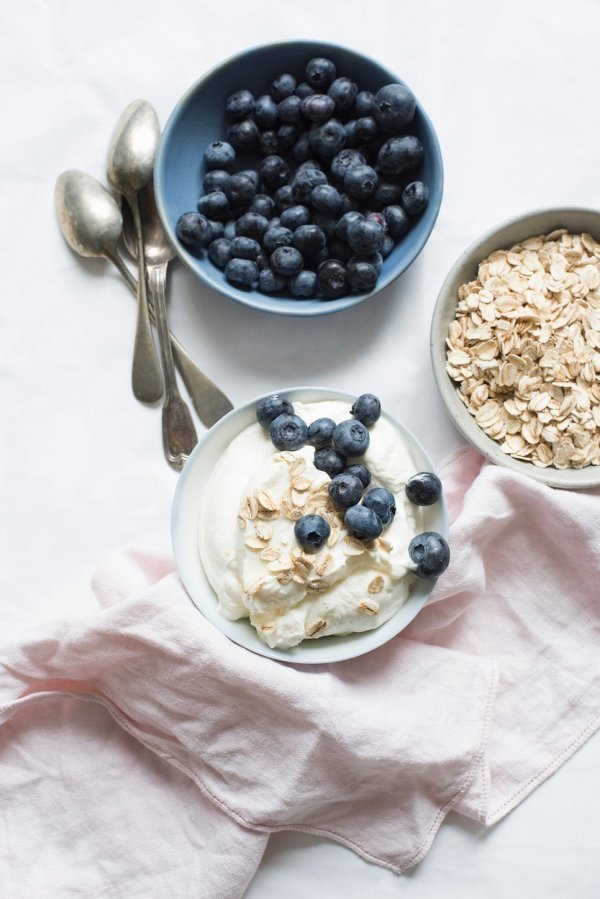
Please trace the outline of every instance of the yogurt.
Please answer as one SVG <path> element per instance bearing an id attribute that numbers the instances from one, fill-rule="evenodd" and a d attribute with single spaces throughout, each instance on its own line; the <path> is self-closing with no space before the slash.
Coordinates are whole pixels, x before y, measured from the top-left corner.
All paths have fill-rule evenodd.
<path id="1" fill-rule="evenodd" d="M 231 620 L 248 617 L 262 640 L 272 648 L 289 648 L 305 640 L 374 629 L 392 617 L 408 597 L 415 580 L 414 567 L 407 552 L 411 538 L 422 531 L 421 510 L 406 498 L 405 483 L 417 470 L 401 433 L 387 418 L 380 418 L 370 429 L 369 450 L 357 461 L 366 465 L 373 477 L 369 487 L 384 486 L 395 494 L 397 512 L 390 526 L 374 541 L 361 541 L 349 535 L 343 521 L 344 511 L 335 509 L 328 497 L 329 476 L 313 466 L 314 449 L 310 445 L 292 453 L 275 450 L 268 433 L 257 422 L 247 427 L 234 439 L 214 469 L 205 489 L 199 523 L 199 550 L 206 575 L 217 596 L 220 614 Z M 326 544 L 316 553 L 303 552 L 294 535 L 294 522 L 304 514 L 321 514 L 332 529 Z M 333 400 L 305 404 L 294 402 L 294 411 L 308 423 L 325 416 L 339 422 L 349 417 L 348 402 Z"/>

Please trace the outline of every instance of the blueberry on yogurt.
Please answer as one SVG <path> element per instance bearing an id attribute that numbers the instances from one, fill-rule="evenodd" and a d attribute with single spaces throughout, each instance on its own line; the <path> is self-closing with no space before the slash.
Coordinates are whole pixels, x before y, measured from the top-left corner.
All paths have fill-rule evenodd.
<path id="1" fill-rule="evenodd" d="M 316 420 L 311 423 L 308 428 L 308 443 L 318 449 L 327 446 L 331 444 L 332 437 L 335 426 L 335 422 L 330 418 L 323 417 Z"/>
<path id="2" fill-rule="evenodd" d="M 338 508 L 346 509 L 358 503 L 362 495 L 363 487 L 361 480 L 352 474 L 345 471 L 331 479 L 328 490 L 331 501 Z"/>
<path id="3" fill-rule="evenodd" d="M 298 416 L 294 414 L 281 414 L 271 422 L 269 429 L 271 440 L 276 449 L 283 451 L 292 451 L 300 449 L 306 444 L 308 433 L 308 429 L 306 423 Z"/>
<path id="4" fill-rule="evenodd" d="M 363 498 L 363 505 L 376 513 L 380 519 L 384 527 L 390 525 L 396 513 L 396 507 L 394 494 L 386 488 L 382 487 L 377 487 L 370 490 Z"/>
<path id="5" fill-rule="evenodd" d="M 313 465 L 319 470 L 323 471 L 332 478 L 343 472 L 346 467 L 346 457 L 336 449 L 331 446 L 315 450 Z"/>
<path id="6" fill-rule="evenodd" d="M 345 526 L 350 534 L 358 539 L 373 540 L 380 536 L 383 529 L 383 525 L 377 514 L 371 509 L 363 505 L 355 505 L 347 509 L 345 516 Z"/>
<path id="7" fill-rule="evenodd" d="M 333 435 L 333 442 L 336 449 L 346 456 L 355 457 L 363 455 L 366 451 L 369 445 L 370 439 L 368 431 L 362 422 L 355 419 L 349 419 L 338 424 L 334 430 Z"/>
<path id="8" fill-rule="evenodd" d="M 297 540 L 304 551 L 312 553 L 318 551 L 324 544 L 330 535 L 331 531 L 330 525 L 322 516 L 315 514 L 303 516 L 297 520 L 294 526 L 294 533 Z"/>
<path id="9" fill-rule="evenodd" d="M 366 393 L 359 396 L 352 406 L 351 411 L 352 416 L 359 421 L 366 427 L 373 425 L 379 418 L 381 414 L 381 405 L 380 401 L 375 395 Z"/>
<path id="10" fill-rule="evenodd" d="M 257 403 L 256 412 L 257 421 L 263 428 L 268 430 L 274 419 L 284 414 L 293 415 L 294 411 L 292 403 L 285 397 L 279 394 L 274 394 L 263 398 Z"/>

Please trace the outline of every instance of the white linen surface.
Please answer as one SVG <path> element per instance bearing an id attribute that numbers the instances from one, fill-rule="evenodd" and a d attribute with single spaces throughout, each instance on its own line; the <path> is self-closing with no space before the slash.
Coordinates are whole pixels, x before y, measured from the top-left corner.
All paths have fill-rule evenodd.
<path id="1" fill-rule="evenodd" d="M 594 0 L 481 3 L 335 0 L 297 4 L 196 3 L 186 0 L 86 4 L 71 0 L 3 3 L 0 9 L 0 71 L 3 99 L 2 151 L 0 159 L 4 293 L 0 314 L 0 368 L 2 493 L 1 638 L 19 637 L 30 625 L 57 615 L 81 615 L 95 606 L 88 580 L 99 559 L 122 544 L 136 542 L 169 549 L 169 509 L 177 477 L 162 460 L 159 411 L 138 405 L 128 389 L 135 306 L 109 264 L 76 258 L 64 244 L 53 217 L 53 182 L 63 169 L 80 168 L 103 180 L 108 137 L 121 110 L 136 96 L 152 101 L 163 123 L 180 95 L 214 63 L 254 43 L 298 37 L 332 40 L 379 58 L 412 86 L 436 125 L 444 156 L 446 184 L 442 210 L 430 242 L 411 270 L 375 301 L 318 323 L 263 315 L 241 308 L 204 288 L 174 263 L 170 286 L 171 326 L 198 362 L 237 404 L 271 388 L 311 382 L 359 393 L 369 389 L 420 438 L 436 461 L 461 445 L 436 393 L 428 357 L 428 328 L 437 290 L 454 259 L 479 233 L 508 216 L 529 209 L 560 205 L 599 206 L 597 167 L 600 14 Z M 343 847 L 298 833 L 271 837 L 264 860 L 246 895 L 252 897 L 361 896 L 473 896 L 597 896 L 600 770 L 597 735 L 505 821 L 486 834 L 450 817 L 424 862 L 404 879 L 367 864 Z M 179 838 L 170 842 L 170 855 L 191 838 L 190 822 L 176 818 L 177 791 L 187 787 L 178 774 L 140 755 L 140 764 L 156 765 L 156 795 L 149 798 L 149 814 L 160 808 L 166 820 L 157 822 L 157 839 L 170 822 Z M 99 895 L 90 876 L 67 851 L 66 862 L 73 864 L 73 895 Z M 99 716 L 89 747 L 118 738 L 108 716 Z M 135 829 L 126 825 L 114 838 L 115 851 L 128 851 Z M 92 782 L 76 821 L 97 813 Z M 77 726 L 76 711 L 72 720 L 52 722 L 66 742 Z M 115 885 L 109 895 L 154 895 L 131 885 Z M 48 760 L 45 776 L 61 777 L 59 757 Z M 179 895 L 194 895 L 183 875 Z M 102 826 L 100 816 L 91 818 L 90 832 Z M 53 841 L 50 809 L 42 808 Z M 40 878 L 40 896 L 51 895 Z"/>

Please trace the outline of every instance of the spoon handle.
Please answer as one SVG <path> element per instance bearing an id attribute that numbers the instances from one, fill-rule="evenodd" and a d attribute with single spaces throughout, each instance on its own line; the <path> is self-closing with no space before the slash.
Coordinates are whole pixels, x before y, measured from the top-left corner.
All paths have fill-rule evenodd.
<path id="1" fill-rule="evenodd" d="M 165 289 L 167 263 L 148 266 L 150 290 L 153 300 L 159 340 L 159 345 L 166 389 L 165 401 L 163 405 L 162 428 L 164 450 L 167 460 L 171 466 L 179 470 L 197 443 L 197 436 L 188 407 L 181 397 L 178 389 L 168 328 Z"/>
<path id="2" fill-rule="evenodd" d="M 171 345 L 175 361 L 193 405 L 200 419 L 209 428 L 234 408 L 226 395 L 216 385 L 197 365 L 176 337 L 170 332 Z M 118 253 L 109 257 L 122 275 L 133 293 L 137 296 L 137 282 Z M 150 303 L 149 311 L 151 321 L 156 327 L 156 320 L 153 307 Z"/>
<path id="3" fill-rule="evenodd" d="M 163 394 L 163 380 L 151 330 L 146 289 L 146 271 L 144 251 L 144 241 L 137 195 L 133 193 L 126 198 L 131 209 L 136 238 L 138 263 L 140 274 L 137 287 L 137 318 L 132 370 L 132 386 L 135 397 L 140 401 L 146 403 L 154 403 L 160 400 Z"/>

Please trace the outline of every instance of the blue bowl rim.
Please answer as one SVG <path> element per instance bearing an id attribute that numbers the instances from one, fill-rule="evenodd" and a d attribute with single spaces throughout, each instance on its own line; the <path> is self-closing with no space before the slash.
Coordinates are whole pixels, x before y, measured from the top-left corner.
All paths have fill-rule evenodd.
<path id="1" fill-rule="evenodd" d="M 431 152 L 434 157 L 434 165 L 439 172 L 439 195 L 428 205 L 427 214 L 430 219 L 429 224 L 416 245 L 412 254 L 401 261 L 398 267 L 377 283 L 376 287 L 371 291 L 353 294 L 335 300 L 323 301 L 318 305 L 312 301 L 309 306 L 298 299 L 291 309 L 269 303 L 269 296 L 262 300 L 262 295 L 256 291 L 242 292 L 232 288 L 230 292 L 223 283 L 210 279 L 202 268 L 195 266 L 191 260 L 179 253 L 179 243 L 169 220 L 163 199 L 164 191 L 163 173 L 165 164 L 166 147 L 181 110 L 204 82 L 220 71 L 245 57 L 265 49 L 292 45 L 319 48 L 324 56 L 329 51 L 341 51 L 362 58 L 385 72 L 391 83 L 401 83 L 412 89 L 405 81 L 374 58 L 347 46 L 317 40 L 301 39 L 268 42 L 251 46 L 234 54 L 210 68 L 193 83 L 174 106 L 161 135 L 154 168 L 154 187 L 157 210 L 166 235 L 177 256 L 194 275 L 215 291 L 239 304 L 262 312 L 299 317 L 307 317 L 325 315 L 351 308 L 379 294 L 409 268 L 422 251 L 434 228 L 442 202 L 444 186 L 444 174 L 441 150 L 437 135 L 430 118 L 417 97 L 417 106 L 431 138 Z"/>

